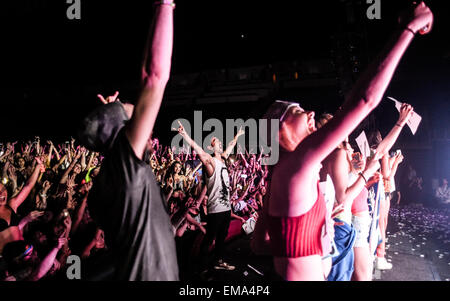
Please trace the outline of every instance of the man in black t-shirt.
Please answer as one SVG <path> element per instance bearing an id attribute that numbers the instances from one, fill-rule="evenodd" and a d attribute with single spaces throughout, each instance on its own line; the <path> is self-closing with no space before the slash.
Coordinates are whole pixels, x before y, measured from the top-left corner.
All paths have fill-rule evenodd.
<path id="1" fill-rule="evenodd" d="M 147 142 L 151 135 L 169 77 L 173 42 L 173 14 L 174 4 L 169 1 L 157 1 L 152 34 L 147 45 L 147 52 L 142 70 L 142 91 L 136 106 L 124 105 L 115 98 L 109 103 L 96 110 L 85 119 L 79 137 L 84 144 L 95 151 L 101 151 L 105 156 L 100 172 L 96 178 L 88 200 L 89 209 L 92 216 L 105 233 L 105 239 L 110 251 L 102 258 L 103 262 L 96 264 L 95 271 L 89 273 L 87 278 L 98 280 L 178 281 L 178 268 L 175 248 L 174 231 L 164 202 L 150 166 L 144 162 Z"/>

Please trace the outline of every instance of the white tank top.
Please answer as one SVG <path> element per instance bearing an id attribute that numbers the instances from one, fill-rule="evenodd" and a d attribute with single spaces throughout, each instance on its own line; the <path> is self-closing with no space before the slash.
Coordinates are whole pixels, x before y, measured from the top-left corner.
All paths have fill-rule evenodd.
<path id="1" fill-rule="evenodd" d="M 219 213 L 229 211 L 231 210 L 230 197 L 230 189 L 229 176 L 227 168 L 225 164 L 220 160 L 214 157 L 213 157 L 215 164 L 215 169 L 213 175 L 210 177 L 206 177 L 207 193 L 208 197 L 208 201 L 207 205 L 208 213 Z"/>

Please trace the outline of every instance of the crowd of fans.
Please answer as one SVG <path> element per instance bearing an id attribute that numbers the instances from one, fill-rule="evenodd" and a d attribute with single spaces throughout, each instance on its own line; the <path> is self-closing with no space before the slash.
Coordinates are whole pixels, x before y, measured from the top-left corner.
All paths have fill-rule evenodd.
<path id="1" fill-rule="evenodd" d="M 90 216 L 87 201 L 89 193 L 101 168 L 102 157 L 100 153 L 90 151 L 80 145 L 76 145 L 75 140 L 56 146 L 50 140 L 43 144 L 37 136 L 34 142 L 18 143 L 6 143 L 0 151 L 0 167 L 2 171 L 0 205 L 0 278 L 4 280 L 38 280 L 42 278 L 58 277 L 58 271 L 64 271 L 68 255 L 77 255 L 83 260 L 90 260 L 107 249 L 105 244 L 104 233 Z M 177 246 L 180 264 L 180 274 L 185 272 L 181 267 L 188 262 L 186 255 L 195 254 L 195 248 L 206 232 L 205 223 L 207 196 L 202 190 L 204 181 L 201 163 L 194 152 L 182 151 L 177 152 L 170 147 L 160 145 L 157 138 L 149 142 L 150 154 L 145 161 L 150 165 L 163 194 L 172 218 L 181 222 L 176 227 Z M 227 162 L 230 174 L 232 217 L 240 226 L 252 218 L 252 223 L 246 233 L 251 232 L 262 208 L 262 199 L 265 192 L 265 179 L 268 173 L 267 166 L 262 165 L 262 156 L 239 152 L 237 155 L 232 155 Z"/>
<path id="2" fill-rule="evenodd" d="M 92 151 L 81 145 L 75 146 L 75 140 L 56 146 L 50 141 L 43 145 L 37 136 L 34 142 L 6 144 L 0 158 L 3 173 L 0 188 L 0 278 L 6 280 L 38 280 L 44 278 L 65 277 L 68 259 L 74 255 L 93 265 L 109 261 L 110 279 L 147 280 L 166 280 L 189 279 L 195 257 L 199 254 L 199 276 L 211 269 L 207 261 L 208 249 L 215 248 L 214 269 L 235 270 L 234 266 L 225 262 L 224 250 L 225 237 L 236 234 L 231 230 L 238 223 L 239 234 L 255 232 L 251 245 L 253 253 L 272 254 L 275 272 L 285 280 L 371 281 L 373 262 L 378 270 L 393 269 L 386 259 L 386 232 L 391 199 L 396 190 L 394 177 L 404 158 L 401 151 L 390 152 L 400 134 L 414 113 L 412 105 L 401 103 L 398 120 L 384 139 L 378 131 L 371 132 L 357 154 L 348 137 L 362 120 L 379 104 L 403 53 L 417 33 L 426 34 L 432 29 L 433 15 L 423 2 L 408 9 L 400 20 L 401 30 L 396 31 L 384 54 L 369 67 L 335 115 L 324 114 L 316 121 L 315 112 L 306 110 L 297 103 L 284 101 L 273 102 L 263 118 L 279 120 L 281 126 L 275 132 L 267 130 L 267 141 L 278 140 L 281 151 L 278 162 L 268 170 L 263 154 L 254 155 L 238 148 L 237 155 L 231 155 L 239 137 L 246 132 L 241 128 L 225 150 L 217 137 L 211 138 L 209 154 L 190 137 L 179 121 L 178 133 L 195 152 L 160 145 L 157 139 L 150 139 L 170 73 L 171 51 L 173 42 L 173 1 L 156 2 L 153 40 L 143 63 L 142 78 L 143 89 L 135 107 L 116 100 L 118 92 L 110 99 L 100 98 L 105 106 L 91 113 L 84 121 L 80 137 L 85 145 L 104 154 Z M 99 268 L 99 278 L 108 279 L 107 271 Z M 172 234 L 176 237 L 176 255 Z M 441 191 L 447 191 L 446 182 Z"/>

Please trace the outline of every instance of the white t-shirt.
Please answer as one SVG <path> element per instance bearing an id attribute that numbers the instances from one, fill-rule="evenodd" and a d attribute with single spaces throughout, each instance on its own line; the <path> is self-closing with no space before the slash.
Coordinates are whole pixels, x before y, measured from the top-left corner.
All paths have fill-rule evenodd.
<path id="1" fill-rule="evenodd" d="M 213 175 L 210 177 L 206 177 L 207 193 L 208 197 L 208 201 L 207 205 L 208 213 L 219 213 L 229 211 L 231 210 L 230 197 L 230 187 L 229 180 L 230 182 L 228 171 L 226 165 L 220 160 L 214 157 L 213 157 L 215 164 L 215 169 Z"/>

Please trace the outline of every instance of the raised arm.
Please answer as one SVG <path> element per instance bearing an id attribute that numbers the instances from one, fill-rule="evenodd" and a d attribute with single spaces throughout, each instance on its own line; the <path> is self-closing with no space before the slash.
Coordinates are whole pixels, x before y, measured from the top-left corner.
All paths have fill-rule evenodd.
<path id="1" fill-rule="evenodd" d="M 241 127 L 238 132 L 236 136 L 234 138 L 229 144 L 222 156 L 223 156 L 226 158 L 230 157 L 229 156 L 232 152 L 237 143 L 239 137 L 245 134 L 245 132 Z"/>
<path id="2" fill-rule="evenodd" d="M 394 157 L 394 161 L 392 165 L 389 166 L 389 171 L 386 175 L 385 178 L 391 180 L 393 179 L 397 171 L 398 167 L 398 165 L 402 162 L 404 158 L 402 154 L 399 154 Z M 383 170 L 383 165 L 382 167 L 382 172 Z M 384 174 L 383 175 L 384 177 Z"/>
<path id="3" fill-rule="evenodd" d="M 200 160 L 204 166 L 205 166 L 207 175 L 210 177 L 213 175 L 215 167 L 214 162 L 214 161 L 211 155 L 205 152 L 202 147 L 201 147 L 190 137 L 189 136 L 180 121 L 178 131 L 179 133 L 184 139 L 193 149 L 199 156 Z"/>
<path id="4" fill-rule="evenodd" d="M 368 163 L 364 171 L 360 174 L 358 178 L 352 185 L 348 186 L 348 165 L 347 156 L 345 150 L 339 149 L 334 152 L 328 157 L 330 161 L 330 176 L 333 182 L 335 192 L 335 196 L 338 204 L 342 204 L 345 206 L 350 206 L 354 200 L 365 186 L 367 180 L 370 179 L 375 172 L 380 166 L 377 160 L 372 159 Z"/>
<path id="5" fill-rule="evenodd" d="M 73 169 L 75 165 L 80 158 L 81 156 L 81 152 L 78 152 L 67 169 L 65 171 L 59 183 L 61 184 L 65 184 L 67 181 L 68 177 L 70 173 Z"/>
<path id="6" fill-rule="evenodd" d="M 56 257 L 59 251 L 62 247 L 64 245 L 67 243 L 67 238 L 62 237 L 58 239 L 57 246 L 54 247 L 42 261 L 38 267 L 36 271 L 35 270 L 32 276 L 32 281 L 36 281 L 44 277 L 50 270 L 53 266 L 54 263 L 56 259 Z"/>
<path id="7" fill-rule="evenodd" d="M 306 151 L 307 155 L 304 160 L 313 164 L 317 164 L 323 160 L 329 153 L 353 131 L 356 127 L 380 102 L 403 55 L 418 31 L 426 27 L 430 29 L 433 21 L 433 15 L 429 8 L 422 2 L 414 8 L 410 18 L 402 23 L 402 28 L 396 31 L 385 49 L 377 60 L 373 62 L 362 76 L 348 95 L 345 102 L 342 107 L 335 115 L 335 117 L 319 130 L 305 139 L 306 148 L 302 147 L 300 151 Z"/>
<path id="8" fill-rule="evenodd" d="M 413 107 L 406 103 L 401 106 L 399 118 L 396 124 L 386 137 L 382 141 L 378 146 L 376 150 L 381 156 L 387 155 L 392 147 L 395 143 L 399 136 L 403 128 L 413 114 Z"/>
<path id="9" fill-rule="evenodd" d="M 146 148 L 147 142 L 152 132 L 160 107 L 166 85 L 169 79 L 173 44 L 173 13 L 174 5 L 158 3 L 156 6 L 154 18 L 150 35 L 148 41 L 141 74 L 142 86 L 142 90 L 130 121 L 126 129 L 126 134 L 132 148 L 139 159 L 142 159 Z"/>
<path id="10" fill-rule="evenodd" d="M 32 174 L 28 180 L 25 185 L 18 194 L 18 195 L 14 197 L 9 200 L 9 205 L 14 212 L 17 212 L 17 208 L 23 203 L 28 196 L 32 189 L 35 185 L 41 171 L 45 170 L 45 168 L 42 162 L 36 158 L 36 160 L 38 163 L 35 167 L 35 168 Z"/>
<path id="11" fill-rule="evenodd" d="M 77 231 L 80 224 L 83 218 L 83 216 L 86 210 L 87 205 L 87 201 L 89 193 L 87 193 L 83 196 L 81 204 L 76 212 L 75 217 L 73 224 L 71 228 L 71 234 L 73 234 Z"/>
<path id="12" fill-rule="evenodd" d="M 80 162 L 81 166 L 81 170 L 84 171 L 87 169 L 88 165 L 86 163 L 86 149 L 83 147 L 80 148 L 81 152 L 81 160 Z"/>

